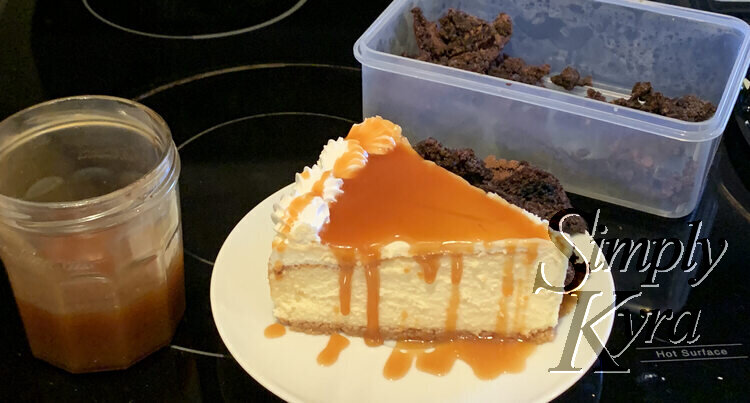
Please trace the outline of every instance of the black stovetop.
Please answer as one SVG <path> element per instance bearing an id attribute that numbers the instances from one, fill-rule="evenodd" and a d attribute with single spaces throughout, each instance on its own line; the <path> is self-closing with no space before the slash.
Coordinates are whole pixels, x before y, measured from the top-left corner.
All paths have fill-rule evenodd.
<path id="1" fill-rule="evenodd" d="M 209 283 L 214 259 L 230 230 L 253 206 L 289 182 L 295 173 L 315 158 L 326 139 L 339 136 L 361 117 L 361 80 L 359 66 L 352 56 L 352 44 L 387 5 L 389 0 L 363 2 L 287 0 L 226 1 L 168 0 L 107 1 L 101 0 L 0 0 L 0 119 L 22 108 L 47 99 L 79 94 L 106 94 L 136 99 L 159 112 L 170 125 L 184 164 L 180 184 L 184 231 L 187 311 L 172 344 L 125 371 L 74 376 L 31 357 L 6 275 L 0 279 L 0 395 L 11 401 L 240 401 L 277 399 L 245 373 L 230 355 L 215 329 L 209 301 Z M 685 219 L 666 220 L 571 194 L 575 207 L 590 213 L 600 208 L 600 223 L 606 224 L 611 238 L 689 238 L 691 221 L 702 220 L 701 236 L 710 238 L 715 248 L 726 238 L 729 250 L 702 284 L 694 288 L 686 281 L 695 274 L 675 272 L 659 276 L 662 287 L 620 308 L 607 346 L 613 355 L 625 350 L 617 360 L 629 373 L 599 373 L 601 361 L 558 399 L 565 401 L 634 400 L 744 400 L 746 382 L 750 377 L 750 363 L 747 357 L 750 332 L 747 322 L 750 287 L 744 280 L 750 236 L 750 147 L 741 133 L 748 127 L 740 105 L 736 117 L 731 119 L 718 151 L 699 208 Z M 699 311 L 696 345 L 721 345 L 735 358 L 655 362 L 655 346 L 670 346 L 668 339 L 692 330 Z M 672 308 L 675 319 L 683 312 L 691 312 L 672 336 L 675 320 L 664 322 L 648 345 L 653 326 L 648 327 L 625 349 L 642 320 L 637 311 L 642 308 L 651 310 Z M 745 4 L 731 3 L 733 9 L 720 8 L 730 3 L 710 0 L 678 0 L 670 2 L 726 12 L 742 12 Z M 637 288 L 643 274 L 614 272 L 618 292 Z"/>

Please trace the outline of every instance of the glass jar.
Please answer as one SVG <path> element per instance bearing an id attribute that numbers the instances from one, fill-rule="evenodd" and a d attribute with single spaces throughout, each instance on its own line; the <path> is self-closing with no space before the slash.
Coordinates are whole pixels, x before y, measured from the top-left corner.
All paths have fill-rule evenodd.
<path id="1" fill-rule="evenodd" d="M 184 311 L 184 291 L 182 238 L 177 181 L 180 169 L 180 161 L 168 127 L 162 118 L 149 108 L 128 100 L 103 96 L 80 96 L 49 101 L 19 112 L 0 123 L 0 256 L 6 268 L 33 355 L 73 373 L 125 368 L 169 343 Z"/>

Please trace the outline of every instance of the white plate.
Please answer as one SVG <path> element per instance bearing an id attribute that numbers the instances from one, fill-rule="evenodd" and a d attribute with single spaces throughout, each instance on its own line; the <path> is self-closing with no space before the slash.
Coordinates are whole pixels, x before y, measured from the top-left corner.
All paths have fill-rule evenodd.
<path id="1" fill-rule="evenodd" d="M 264 329 L 274 321 L 267 277 L 267 265 L 274 233 L 270 217 L 274 202 L 281 198 L 282 189 L 259 204 L 242 219 L 226 240 L 218 256 L 213 270 L 210 295 L 213 314 L 219 332 L 228 349 L 240 365 L 263 386 L 287 401 L 300 402 L 471 401 L 547 401 L 559 395 L 576 382 L 594 362 L 598 355 L 585 340 L 581 341 L 575 359 L 576 366 L 584 369 L 579 373 L 549 373 L 548 369 L 557 366 L 561 358 L 572 315 L 565 316 L 559 323 L 556 340 L 539 346 L 529 358 L 523 373 L 502 375 L 491 381 L 478 380 L 464 362 L 457 361 L 450 373 L 442 377 L 423 373 L 414 368 L 402 379 L 394 381 L 386 380 L 381 373 L 392 349 L 386 346 L 367 347 L 361 338 L 352 337 L 350 346 L 344 350 L 336 363 L 330 367 L 318 366 L 316 356 L 326 345 L 328 337 L 289 332 L 281 338 L 269 339 L 264 337 Z M 588 318 L 612 305 L 614 299 L 614 285 L 610 271 L 592 273 L 583 289 L 603 292 L 602 296 L 594 298 Z M 608 339 L 614 319 L 611 313 L 594 328 L 604 344 Z M 588 254 L 592 247 L 587 241 L 575 243 Z"/>

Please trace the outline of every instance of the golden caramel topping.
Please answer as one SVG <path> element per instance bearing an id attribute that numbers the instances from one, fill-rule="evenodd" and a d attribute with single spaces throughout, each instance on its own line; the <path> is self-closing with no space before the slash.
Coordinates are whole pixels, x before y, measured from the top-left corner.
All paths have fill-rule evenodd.
<path id="1" fill-rule="evenodd" d="M 283 234 L 288 234 L 300 214 L 310 203 L 315 197 L 322 197 L 325 186 L 325 182 L 331 175 L 331 171 L 326 171 L 321 176 L 313 185 L 311 191 L 293 199 L 286 210 L 282 228 L 279 232 Z M 281 246 L 279 244 L 275 246 Z"/>
<path id="2" fill-rule="evenodd" d="M 282 325 L 278 323 L 274 323 L 274 324 L 268 326 L 264 331 L 264 336 L 267 338 L 277 338 L 283 336 L 286 332 L 286 328 Z"/>
<path id="3" fill-rule="evenodd" d="M 348 150 L 334 163 L 333 174 L 336 178 L 346 179 L 354 177 L 359 170 L 366 166 L 368 159 L 368 154 L 360 144 L 356 141 L 348 141 L 347 144 Z"/>
<path id="4" fill-rule="evenodd" d="M 346 140 L 357 140 L 366 152 L 373 155 L 382 155 L 389 152 L 399 143 L 404 141 L 400 126 L 393 123 L 378 116 L 365 119 L 361 124 L 354 124 L 346 138 Z"/>
<path id="5" fill-rule="evenodd" d="M 456 327 L 458 315 L 458 309 L 460 298 L 460 291 L 459 286 L 463 271 L 463 258 L 459 255 L 451 255 L 451 294 L 448 308 L 446 314 L 446 323 L 445 327 L 448 334 L 450 334 L 456 330 Z"/>
<path id="6" fill-rule="evenodd" d="M 463 340 L 459 339 L 446 342 L 434 343 L 404 342 L 397 342 L 383 369 L 383 376 L 392 380 L 399 379 L 406 375 L 415 360 L 417 369 L 424 372 L 439 376 L 447 374 L 452 368 L 456 360 L 461 360 L 470 366 L 477 377 L 484 380 L 493 379 L 504 373 L 517 373 L 523 371 L 525 367 L 526 358 L 536 349 L 536 345 L 532 343 L 511 341 L 498 342 L 489 340 Z"/>
<path id="7" fill-rule="evenodd" d="M 318 365 L 329 366 L 336 362 L 340 354 L 351 342 L 345 337 L 337 333 L 331 334 L 328 342 L 325 348 L 319 354 L 317 358 Z"/>
<path id="8" fill-rule="evenodd" d="M 320 236 L 324 243 L 336 246 L 346 246 L 363 251 L 398 240 L 403 240 L 413 244 L 425 242 L 441 245 L 447 240 L 455 243 L 491 241 L 512 238 L 534 238 L 549 239 L 546 225 L 533 222 L 520 210 L 508 204 L 488 197 L 483 191 L 468 184 L 465 180 L 422 158 L 411 147 L 399 142 L 389 154 L 370 156 L 366 166 L 357 172 L 354 177 L 344 181 L 342 188 L 343 193 L 330 206 L 330 222 L 321 229 Z"/>

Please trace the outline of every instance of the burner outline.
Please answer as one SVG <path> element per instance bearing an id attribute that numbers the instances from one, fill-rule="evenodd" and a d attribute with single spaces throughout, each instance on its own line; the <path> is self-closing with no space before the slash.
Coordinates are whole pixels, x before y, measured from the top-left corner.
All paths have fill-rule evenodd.
<path id="1" fill-rule="evenodd" d="M 353 124 L 357 123 L 356 121 L 346 118 L 338 116 L 313 112 L 288 112 L 275 112 L 255 114 L 233 119 L 217 124 L 194 135 L 179 145 L 177 148 L 178 152 L 187 145 L 209 133 L 227 126 L 241 122 L 260 118 L 284 116 L 307 116 L 320 117 L 342 121 Z M 184 248 L 184 253 L 202 263 L 212 266 L 216 263 L 215 262 L 202 257 L 195 253 L 190 251 L 186 248 Z"/>
<path id="2" fill-rule="evenodd" d="M 136 30 L 113 22 L 107 19 L 98 13 L 89 5 L 88 0 L 81 0 L 84 6 L 95 18 L 108 25 L 115 28 L 132 34 L 154 38 L 163 39 L 192 40 L 196 40 L 213 39 L 226 37 L 243 34 L 257 30 L 273 24 L 282 20 L 294 13 L 305 4 L 308 0 L 298 0 L 291 8 L 279 15 L 267 21 L 244 28 L 223 32 L 205 34 L 187 35 L 170 35 L 147 32 Z"/>
<path id="3" fill-rule="evenodd" d="M 195 81 L 220 75 L 252 70 L 294 67 L 304 67 L 323 68 L 338 69 L 352 71 L 360 71 L 362 70 L 358 67 L 324 64 L 307 63 L 265 63 L 261 64 L 243 65 L 232 67 L 200 73 L 160 85 L 152 89 L 133 98 L 134 101 L 140 102 L 149 97 L 175 87 Z"/>
<path id="4" fill-rule="evenodd" d="M 133 98 L 134 101 L 140 102 L 149 97 L 178 86 L 211 77 L 251 70 L 255 70 L 294 67 L 307 67 L 337 69 L 352 71 L 360 71 L 359 67 L 343 66 L 332 64 L 300 63 L 264 63 L 260 64 L 250 64 L 232 67 L 200 73 L 163 84 Z M 270 112 L 248 115 L 223 122 L 210 127 L 194 135 L 183 142 L 177 148 L 178 151 L 194 141 L 213 131 L 229 125 L 247 120 L 268 117 L 294 115 L 300 115 L 320 117 L 339 120 L 352 124 L 357 123 L 353 120 L 338 116 L 314 112 Z M 214 262 L 199 255 L 183 247 L 185 255 L 189 256 L 194 259 L 206 265 L 213 266 Z"/>
<path id="5" fill-rule="evenodd" d="M 357 67 L 324 64 L 306 63 L 267 63 L 263 64 L 243 65 L 200 73 L 160 85 L 133 98 L 134 101 L 140 102 L 147 98 L 172 88 L 203 79 L 226 74 L 245 71 L 276 68 L 299 67 L 326 68 L 353 71 L 360 71 L 361 69 Z M 189 138 L 177 147 L 178 151 L 192 142 L 209 133 L 222 127 L 243 121 L 258 118 L 291 115 L 302 115 L 329 118 L 343 121 L 354 124 L 356 121 L 343 117 L 313 112 L 274 112 L 248 115 L 220 123 L 208 128 Z M 214 266 L 214 261 L 202 257 L 184 247 L 184 254 L 200 262 L 210 266 Z"/>

